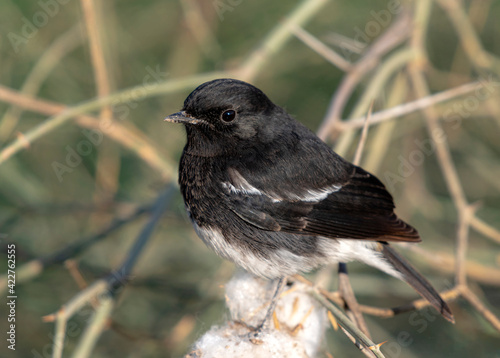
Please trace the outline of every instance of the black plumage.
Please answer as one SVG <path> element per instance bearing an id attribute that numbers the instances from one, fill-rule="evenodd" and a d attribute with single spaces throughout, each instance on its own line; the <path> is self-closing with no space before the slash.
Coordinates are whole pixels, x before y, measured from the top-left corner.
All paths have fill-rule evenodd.
<path id="1" fill-rule="evenodd" d="M 200 237 L 219 254 L 259 276 L 275 278 L 311 270 L 321 265 L 358 260 L 378 268 L 409 283 L 448 319 L 454 321 L 450 309 L 428 282 L 387 244 L 392 241 L 419 242 L 420 238 L 416 230 L 395 215 L 393 199 L 384 186 L 375 176 L 348 162 L 334 152 L 312 132 L 270 101 L 262 91 L 244 82 L 231 79 L 219 79 L 202 84 L 188 96 L 181 111 L 167 117 L 167 121 L 183 123 L 186 127 L 187 141 L 180 163 L 179 182 L 189 215 Z"/>

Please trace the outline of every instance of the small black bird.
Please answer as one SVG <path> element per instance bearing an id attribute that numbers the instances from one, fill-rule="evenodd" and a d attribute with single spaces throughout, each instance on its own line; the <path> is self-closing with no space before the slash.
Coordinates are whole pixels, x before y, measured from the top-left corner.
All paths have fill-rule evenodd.
<path id="1" fill-rule="evenodd" d="M 199 237 L 218 254 L 258 276 L 274 279 L 280 278 L 276 296 L 286 276 L 309 271 L 322 265 L 357 260 L 377 268 L 408 283 L 449 321 L 454 321 L 451 310 L 431 284 L 402 257 L 389 246 L 388 242 L 421 242 L 416 230 L 396 216 L 392 197 L 381 182 L 373 175 L 343 159 L 313 133 L 290 116 L 285 110 L 271 102 L 263 92 L 248 83 L 232 79 L 217 79 L 200 85 L 187 98 L 181 111 L 166 117 L 166 121 L 185 124 L 187 140 L 180 163 L 179 183 L 189 216 Z"/>

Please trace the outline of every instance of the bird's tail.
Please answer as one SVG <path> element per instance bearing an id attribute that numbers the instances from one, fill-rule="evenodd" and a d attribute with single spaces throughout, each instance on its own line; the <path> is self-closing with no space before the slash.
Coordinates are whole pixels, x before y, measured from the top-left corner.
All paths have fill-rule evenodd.
<path id="1" fill-rule="evenodd" d="M 382 244 L 381 252 L 383 256 L 402 276 L 403 280 L 411 286 L 424 298 L 441 313 L 441 315 L 449 321 L 454 323 L 454 317 L 449 307 L 436 290 L 432 286 L 410 263 L 387 244 L 383 243 Z"/>

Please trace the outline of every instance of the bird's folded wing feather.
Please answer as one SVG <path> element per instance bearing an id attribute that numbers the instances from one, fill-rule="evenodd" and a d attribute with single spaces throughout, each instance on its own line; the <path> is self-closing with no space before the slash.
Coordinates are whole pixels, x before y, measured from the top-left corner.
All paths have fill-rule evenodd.
<path id="1" fill-rule="evenodd" d="M 305 189 L 300 193 L 286 191 L 286 183 L 279 183 L 280 187 L 279 194 L 271 189 L 266 190 L 254 186 L 236 170 L 230 168 L 229 181 L 223 184 L 231 210 L 242 219 L 251 224 L 264 230 L 289 232 L 294 234 L 315 235 L 331 238 L 362 239 L 385 241 L 407 241 L 416 242 L 420 241 L 417 231 L 396 216 L 392 197 L 377 178 L 357 166 L 352 166 L 352 175 L 342 182 L 333 182 L 321 188 Z"/>

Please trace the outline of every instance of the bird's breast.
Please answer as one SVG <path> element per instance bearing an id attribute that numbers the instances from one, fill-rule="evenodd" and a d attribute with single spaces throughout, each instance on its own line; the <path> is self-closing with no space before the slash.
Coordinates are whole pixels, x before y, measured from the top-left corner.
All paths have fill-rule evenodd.
<path id="1" fill-rule="evenodd" d="M 219 190 L 221 172 L 220 167 L 220 160 L 218 164 L 217 158 L 198 157 L 184 152 L 181 158 L 179 172 L 179 183 L 182 195 L 191 219 L 201 225 L 206 223 L 209 224 L 213 221 L 217 212 L 221 211 L 223 206 L 222 197 Z"/>

